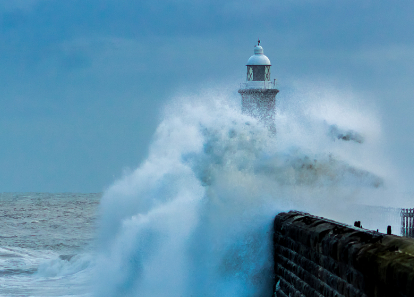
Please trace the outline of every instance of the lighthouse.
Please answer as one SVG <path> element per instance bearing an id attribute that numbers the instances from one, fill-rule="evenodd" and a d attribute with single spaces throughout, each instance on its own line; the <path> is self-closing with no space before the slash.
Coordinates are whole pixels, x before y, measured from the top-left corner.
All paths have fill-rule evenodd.
<path id="1" fill-rule="evenodd" d="M 260 39 L 254 49 L 254 54 L 247 60 L 247 75 L 246 82 L 241 84 L 241 88 L 237 91 L 241 94 L 242 100 L 242 112 L 256 118 L 266 126 L 271 133 L 276 133 L 275 121 L 275 100 L 276 94 L 280 91 L 275 88 L 276 83 L 271 81 L 271 63 L 267 56 L 264 55 L 262 46 L 260 46 Z"/>

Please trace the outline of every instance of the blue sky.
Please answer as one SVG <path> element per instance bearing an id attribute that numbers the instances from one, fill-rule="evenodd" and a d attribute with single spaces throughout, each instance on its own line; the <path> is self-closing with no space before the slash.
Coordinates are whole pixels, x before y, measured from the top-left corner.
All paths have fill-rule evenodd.
<path id="1" fill-rule="evenodd" d="M 414 72 L 414 3 L 407 1 L 287 1 L 171 1 L 77 0 L 67 1 L 45 0 L 0 0 L 0 138 L 0 191 L 96 192 L 105 189 L 128 168 L 136 168 L 146 155 L 148 144 L 159 120 L 160 109 L 179 90 L 226 83 L 235 88 L 244 79 L 245 63 L 252 52 L 252 47 L 259 36 L 273 66 L 272 74 L 279 80 L 279 100 L 283 100 L 283 90 L 288 88 L 288 82 L 298 79 L 317 82 L 328 80 L 366 95 L 366 100 L 378 108 L 387 142 L 385 149 L 403 175 L 414 174 L 414 142 L 411 137 L 414 126 L 413 76 Z"/>

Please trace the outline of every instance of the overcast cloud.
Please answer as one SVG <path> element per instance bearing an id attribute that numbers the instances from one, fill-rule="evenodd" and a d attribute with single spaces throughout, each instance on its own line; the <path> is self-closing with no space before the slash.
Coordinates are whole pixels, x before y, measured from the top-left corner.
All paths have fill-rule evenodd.
<path id="1" fill-rule="evenodd" d="M 34 0 L 30 1 L 0 1 L 0 104 L 0 134 L 2 141 L 0 149 L 0 191 L 102 191 L 127 168 L 135 168 L 146 155 L 147 146 L 159 120 L 160 108 L 179 90 L 227 84 L 234 89 L 244 79 L 245 63 L 252 52 L 252 47 L 259 36 L 273 66 L 272 75 L 278 79 L 280 92 L 277 99 L 281 101 L 298 80 L 314 81 L 316 89 L 321 82 L 362 94 L 367 102 L 379 109 L 386 141 L 384 149 L 403 177 L 414 173 L 414 143 L 411 137 L 414 126 L 413 110 L 414 38 L 413 3 L 408 1 L 293 1 L 175 1 L 75 0 L 69 1 Z"/>

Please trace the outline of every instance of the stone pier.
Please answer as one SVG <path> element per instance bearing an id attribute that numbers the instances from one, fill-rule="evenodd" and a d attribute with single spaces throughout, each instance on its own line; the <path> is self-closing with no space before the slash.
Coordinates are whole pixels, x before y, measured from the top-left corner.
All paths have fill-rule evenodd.
<path id="1" fill-rule="evenodd" d="M 288 213 L 281 213 L 276 216 L 274 223 L 274 245 L 275 277 L 274 296 L 302 296 L 313 297 L 350 296 L 354 297 L 365 296 L 381 297 L 414 296 L 414 239 L 385 234 L 339 223 L 331 220 L 296 211 L 292 211 Z"/>

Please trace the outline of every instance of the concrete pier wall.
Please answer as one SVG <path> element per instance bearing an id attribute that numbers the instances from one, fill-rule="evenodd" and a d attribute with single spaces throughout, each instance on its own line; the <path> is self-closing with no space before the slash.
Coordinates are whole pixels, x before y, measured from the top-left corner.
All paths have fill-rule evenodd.
<path id="1" fill-rule="evenodd" d="M 368 296 L 385 296 L 389 297 L 406 296 L 414 296 L 414 239 L 385 234 L 347 225 L 301 212 L 292 211 L 288 213 L 281 213 L 276 216 L 274 224 L 275 296 L 307 296 L 311 297 L 316 296 Z"/>

